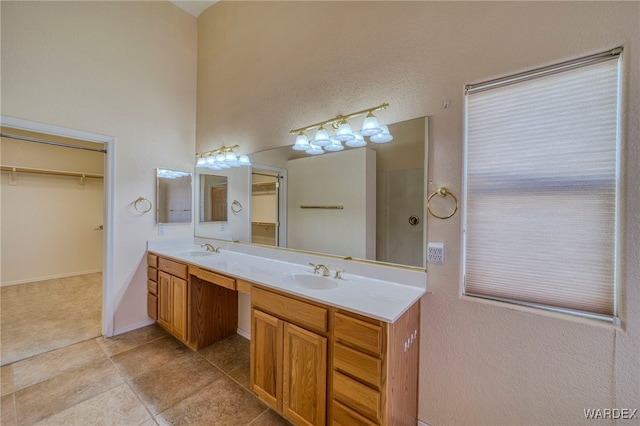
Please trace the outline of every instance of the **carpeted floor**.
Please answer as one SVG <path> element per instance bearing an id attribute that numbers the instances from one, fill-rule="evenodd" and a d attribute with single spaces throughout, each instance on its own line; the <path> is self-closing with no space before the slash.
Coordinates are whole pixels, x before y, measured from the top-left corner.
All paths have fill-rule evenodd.
<path id="1" fill-rule="evenodd" d="M 0 365 L 5 365 L 89 339 L 101 336 L 102 282 L 102 273 L 89 274 L 1 287 L 0 310 L 0 332 L 1 338 Z"/>

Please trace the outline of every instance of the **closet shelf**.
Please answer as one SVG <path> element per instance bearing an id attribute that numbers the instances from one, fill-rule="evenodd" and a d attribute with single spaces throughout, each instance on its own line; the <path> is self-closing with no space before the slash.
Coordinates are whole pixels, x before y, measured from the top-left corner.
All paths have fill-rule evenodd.
<path id="1" fill-rule="evenodd" d="M 91 178 L 102 179 L 104 175 L 92 173 L 73 172 L 54 170 L 31 168 L 22 167 L 4 166 L 4 165 L 0 167 L 2 171 L 14 172 L 21 173 L 44 174 L 51 175 L 64 176 L 86 178 Z"/>

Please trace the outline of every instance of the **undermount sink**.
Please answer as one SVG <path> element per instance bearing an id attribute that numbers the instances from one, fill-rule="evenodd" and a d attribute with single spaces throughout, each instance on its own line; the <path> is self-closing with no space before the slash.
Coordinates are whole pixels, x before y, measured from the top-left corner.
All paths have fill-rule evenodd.
<path id="1" fill-rule="evenodd" d="M 333 289 L 338 287 L 338 283 L 330 278 L 319 275 L 315 275 L 302 273 L 286 275 L 282 280 L 285 284 L 291 284 L 311 290 L 326 290 Z"/>
<path id="2" fill-rule="evenodd" d="M 213 254 L 213 252 L 205 251 L 190 251 L 181 253 L 179 254 L 183 256 L 198 257 L 209 256 Z"/>

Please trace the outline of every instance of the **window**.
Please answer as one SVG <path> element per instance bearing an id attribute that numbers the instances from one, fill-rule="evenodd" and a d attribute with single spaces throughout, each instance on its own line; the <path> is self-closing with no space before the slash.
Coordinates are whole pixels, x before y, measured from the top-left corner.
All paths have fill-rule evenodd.
<path id="1" fill-rule="evenodd" d="M 464 218 L 463 283 L 465 295 L 510 302 L 614 321 L 616 314 L 616 260 L 619 166 L 619 73 L 621 52 L 621 48 L 612 51 L 506 78 L 466 87 L 465 100 Z"/>

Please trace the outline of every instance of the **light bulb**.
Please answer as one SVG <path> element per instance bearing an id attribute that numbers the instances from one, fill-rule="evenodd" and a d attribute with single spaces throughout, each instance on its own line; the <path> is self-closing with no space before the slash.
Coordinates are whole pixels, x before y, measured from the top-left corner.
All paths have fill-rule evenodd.
<path id="1" fill-rule="evenodd" d="M 206 163 L 206 161 L 204 157 L 198 157 L 197 161 L 196 166 L 204 166 Z"/>
<path id="2" fill-rule="evenodd" d="M 327 151 L 329 151 L 334 152 L 343 150 L 344 148 L 341 141 L 333 139 L 332 139 L 330 144 L 327 145 L 323 148 Z"/>
<path id="3" fill-rule="evenodd" d="M 384 125 L 381 125 L 382 132 L 371 136 L 370 139 L 371 142 L 378 143 L 380 144 L 389 142 L 393 140 L 393 137 L 389 132 L 388 126 Z"/>
<path id="4" fill-rule="evenodd" d="M 216 158 L 212 155 L 211 154 L 206 157 L 206 164 L 208 165 L 213 164 L 216 160 Z"/>
<path id="5" fill-rule="evenodd" d="M 324 128 L 323 126 L 319 126 L 321 127 L 316 131 L 314 140 L 313 141 L 313 145 L 317 146 L 318 147 L 322 147 L 331 143 L 328 132 Z"/>
<path id="6" fill-rule="evenodd" d="M 346 142 L 347 146 L 356 148 L 357 147 L 361 147 L 366 146 L 367 142 L 366 142 L 361 134 L 357 132 L 354 132 L 354 140 Z"/>
<path id="7" fill-rule="evenodd" d="M 338 127 L 336 131 L 336 134 L 333 139 L 346 142 L 346 141 L 353 140 L 354 136 L 350 124 L 345 120 L 343 120 Z"/>
<path id="8" fill-rule="evenodd" d="M 249 158 L 248 155 L 241 155 L 238 159 L 239 164 L 243 166 L 251 166 L 251 163 Z"/>
<path id="9" fill-rule="evenodd" d="M 362 136 L 370 136 L 383 132 L 376 117 L 370 112 L 369 112 L 363 123 L 361 132 Z"/>
<path id="10" fill-rule="evenodd" d="M 296 138 L 295 145 L 294 143 L 293 148 L 294 150 L 305 151 L 310 148 L 309 147 L 309 140 L 307 136 L 302 132 L 300 132 L 298 136 Z"/>
<path id="11" fill-rule="evenodd" d="M 324 153 L 324 151 L 321 147 L 317 146 L 313 143 L 311 143 L 309 149 L 308 148 L 305 152 L 310 155 L 319 155 Z"/>

